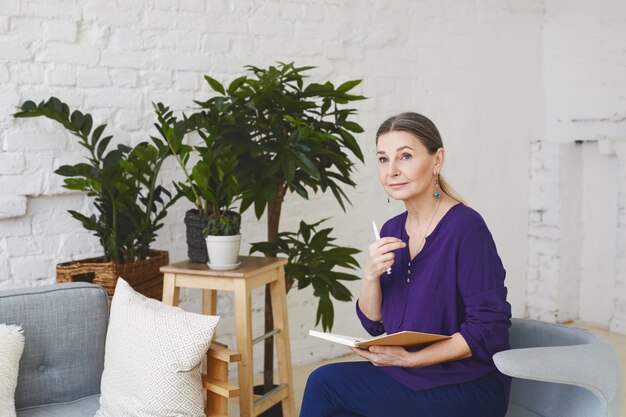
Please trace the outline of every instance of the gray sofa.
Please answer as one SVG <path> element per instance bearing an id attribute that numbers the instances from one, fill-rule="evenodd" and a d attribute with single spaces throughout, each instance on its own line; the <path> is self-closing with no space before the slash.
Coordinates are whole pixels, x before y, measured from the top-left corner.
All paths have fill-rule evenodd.
<path id="1" fill-rule="evenodd" d="M 105 341 L 108 324 L 108 301 L 106 291 L 101 287 L 87 283 L 69 283 L 30 288 L 0 291 L 0 323 L 17 324 L 23 327 L 25 338 L 25 347 L 20 363 L 15 399 L 18 417 L 93 417 L 99 407 L 100 382 L 103 369 Z"/>

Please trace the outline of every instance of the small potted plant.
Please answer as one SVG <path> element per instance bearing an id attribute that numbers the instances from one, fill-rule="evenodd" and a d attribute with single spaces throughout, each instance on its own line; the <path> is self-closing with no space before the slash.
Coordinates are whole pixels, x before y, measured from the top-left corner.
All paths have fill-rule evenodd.
<path id="1" fill-rule="evenodd" d="M 230 148 L 226 147 L 218 151 L 210 146 L 204 147 L 195 147 L 202 157 L 192 171 L 192 178 L 195 184 L 201 184 L 198 188 L 204 191 L 203 196 L 207 202 L 207 226 L 203 229 L 206 240 L 209 267 L 216 270 L 227 270 L 236 268 L 239 264 L 238 260 L 241 237 L 240 233 L 241 219 L 240 213 L 232 210 L 232 206 L 240 197 L 240 187 L 234 172 L 238 163 L 236 156 L 231 153 Z"/>
<path id="2" fill-rule="evenodd" d="M 93 122 L 91 115 L 76 110 L 71 112 L 68 106 L 57 98 L 53 97 L 38 104 L 28 100 L 14 116 L 18 118 L 45 117 L 58 122 L 77 138 L 79 144 L 87 150 L 86 160 L 77 164 L 61 166 L 54 172 L 65 177 L 64 188 L 83 192 L 92 199 L 95 214 L 88 215 L 69 209 L 69 213 L 98 238 L 103 248 L 103 256 L 99 257 L 62 263 L 57 265 L 57 281 L 89 281 L 103 286 L 112 297 L 118 277 L 122 276 L 139 292 L 157 299 L 161 299 L 163 275 L 158 269 L 169 263 L 168 252 L 154 250 L 149 247 L 155 239 L 169 208 L 178 199 L 156 181 L 162 165 L 171 153 L 166 143 L 160 139 L 153 137 L 151 142 L 142 142 L 133 147 L 120 144 L 112 150 L 107 149 L 113 137 L 104 135 L 106 125 L 101 125 L 92 130 Z"/>
<path id="3" fill-rule="evenodd" d="M 241 214 L 233 209 L 233 205 L 242 197 L 241 187 L 235 174 L 238 166 L 238 159 L 229 146 L 217 146 L 214 139 L 218 123 L 207 123 L 206 118 L 201 121 L 193 119 L 178 120 L 167 107 L 158 104 L 154 107 L 160 121 L 157 128 L 166 140 L 171 150 L 182 169 L 186 179 L 175 184 L 180 195 L 188 199 L 195 207 L 186 213 L 185 220 L 187 231 L 188 254 L 191 261 L 206 263 L 213 269 L 225 270 L 237 268 L 241 236 L 240 234 Z M 183 140 L 186 134 L 193 130 L 197 131 L 202 140 L 202 144 L 194 146 L 186 144 Z M 190 159 L 199 157 L 191 169 L 187 169 Z"/>

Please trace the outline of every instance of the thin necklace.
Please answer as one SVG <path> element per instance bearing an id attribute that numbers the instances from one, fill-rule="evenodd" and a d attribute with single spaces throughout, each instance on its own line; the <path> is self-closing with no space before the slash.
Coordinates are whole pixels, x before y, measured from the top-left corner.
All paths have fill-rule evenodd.
<path id="1" fill-rule="evenodd" d="M 424 235 L 420 243 L 420 245 L 419 249 L 416 254 L 420 253 L 424 246 L 426 241 L 425 241 L 427 233 L 430 228 L 443 199 L 445 198 L 445 194 L 444 193 L 439 200 L 436 208 L 424 233 Z M 411 264 L 410 249 L 409 252 L 409 258 L 408 267 L 407 280 L 406 278 L 407 283 L 410 283 Z"/>

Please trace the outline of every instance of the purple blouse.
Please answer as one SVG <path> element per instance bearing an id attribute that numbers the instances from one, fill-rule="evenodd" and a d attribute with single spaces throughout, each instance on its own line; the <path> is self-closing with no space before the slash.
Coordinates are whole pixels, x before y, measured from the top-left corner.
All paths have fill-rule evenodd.
<path id="1" fill-rule="evenodd" d="M 406 243 L 406 247 L 395 251 L 395 259 L 390 276 L 385 272 L 380 278 L 382 293 L 382 321 L 375 322 L 367 318 L 356 303 L 357 314 L 367 332 L 374 336 L 406 330 L 450 335 L 459 331 L 471 349 L 472 357 L 465 359 L 419 368 L 387 367 L 382 368 L 394 379 L 415 390 L 420 390 L 475 380 L 492 372 L 497 372 L 502 382 L 507 399 L 510 388 L 510 378 L 498 372 L 491 357 L 497 352 L 509 349 L 508 330 L 510 326 L 511 308 L 506 300 L 507 290 L 504 285 L 505 271 L 499 257 L 492 237 L 482 217 L 474 210 L 462 204 L 457 204 L 450 209 L 427 238 L 423 248 L 413 260 L 409 259 L 409 244 L 405 226 L 408 212 L 404 212 L 386 222 L 381 231 L 381 237 L 398 237 Z"/>

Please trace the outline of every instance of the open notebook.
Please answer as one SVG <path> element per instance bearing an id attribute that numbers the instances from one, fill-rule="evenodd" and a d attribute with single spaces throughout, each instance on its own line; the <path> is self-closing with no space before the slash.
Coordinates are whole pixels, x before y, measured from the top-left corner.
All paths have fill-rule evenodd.
<path id="1" fill-rule="evenodd" d="M 387 335 L 383 335 L 368 339 L 366 339 L 330 333 L 326 333 L 313 330 L 309 330 L 309 335 L 348 346 L 367 349 L 370 346 L 398 346 L 407 347 L 424 345 L 450 338 L 452 336 L 408 331 L 403 331 Z"/>

